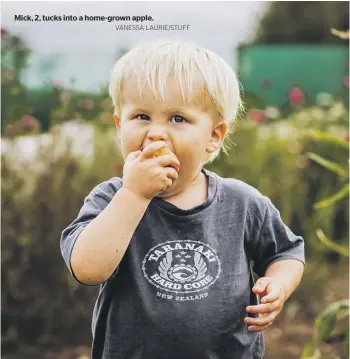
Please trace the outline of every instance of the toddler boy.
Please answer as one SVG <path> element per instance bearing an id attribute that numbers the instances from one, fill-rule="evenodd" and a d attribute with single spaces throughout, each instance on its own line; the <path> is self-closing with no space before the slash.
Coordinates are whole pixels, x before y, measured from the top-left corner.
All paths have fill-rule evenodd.
<path id="1" fill-rule="evenodd" d="M 118 61 L 112 73 L 110 91 L 115 110 L 115 122 L 120 134 L 120 143 L 125 162 L 122 178 L 112 178 L 100 184 L 88 195 L 77 217 L 62 233 L 61 250 L 67 266 L 76 280 L 87 285 L 100 285 L 100 292 L 94 309 L 92 326 L 93 334 L 92 359 L 260 359 L 264 356 L 263 330 L 267 328 L 281 311 L 284 303 L 300 282 L 305 264 L 303 239 L 293 234 L 283 223 L 278 212 L 269 199 L 244 182 L 231 178 L 222 178 L 203 167 L 225 149 L 225 140 L 241 106 L 239 85 L 233 70 L 219 57 L 210 51 L 192 44 L 168 41 L 159 41 L 134 48 Z M 260 277 L 255 285 L 252 270 Z"/>

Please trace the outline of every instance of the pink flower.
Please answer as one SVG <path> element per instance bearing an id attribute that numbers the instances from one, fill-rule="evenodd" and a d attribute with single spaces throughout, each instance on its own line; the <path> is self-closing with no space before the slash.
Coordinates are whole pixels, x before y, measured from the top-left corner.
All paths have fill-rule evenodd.
<path id="1" fill-rule="evenodd" d="M 349 82 L 350 78 L 349 80 L 349 75 L 348 75 L 344 77 L 343 82 L 344 86 L 348 88 L 349 88 Z"/>
<path id="2" fill-rule="evenodd" d="M 94 101 L 90 99 L 82 99 L 84 100 L 79 100 L 78 102 L 78 106 L 81 108 L 85 109 L 90 110 L 94 107 Z"/>
<path id="3" fill-rule="evenodd" d="M 251 109 L 249 112 L 249 117 L 254 121 L 258 123 L 262 123 L 265 122 L 265 118 L 266 119 L 264 111 L 256 109 Z"/>
<path id="4" fill-rule="evenodd" d="M 292 87 L 289 91 L 288 95 L 291 105 L 299 105 L 304 103 L 305 101 L 305 95 L 303 91 L 300 88 L 296 87 Z"/>
<path id="5" fill-rule="evenodd" d="M 53 84 L 55 88 L 59 90 L 62 89 L 62 84 L 58 81 L 53 81 Z"/>
<path id="6" fill-rule="evenodd" d="M 40 122 L 34 117 L 30 115 L 24 115 L 19 122 L 19 126 L 24 130 L 39 130 L 40 128 Z"/>
<path id="7" fill-rule="evenodd" d="M 348 133 L 344 138 L 345 141 L 350 142 L 350 133 Z"/>
<path id="8" fill-rule="evenodd" d="M 2 28 L 1 29 L 1 36 L 9 34 L 8 33 L 8 31 L 6 29 Z"/>

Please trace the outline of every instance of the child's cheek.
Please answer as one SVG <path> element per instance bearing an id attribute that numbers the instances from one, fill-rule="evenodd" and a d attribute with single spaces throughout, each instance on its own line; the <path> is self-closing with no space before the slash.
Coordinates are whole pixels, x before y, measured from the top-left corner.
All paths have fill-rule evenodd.
<path id="1" fill-rule="evenodd" d="M 140 150 L 140 149 L 142 145 L 142 137 L 138 136 L 135 130 L 134 136 L 132 133 L 130 135 L 130 131 L 124 131 L 124 133 L 122 133 L 120 138 L 121 142 L 121 146 L 123 153 L 130 154 L 128 153 L 134 152 Z"/>
<path id="2" fill-rule="evenodd" d="M 201 161 L 201 149 L 200 151 L 201 146 L 195 142 L 191 142 L 191 140 L 187 140 L 189 141 L 182 146 L 177 149 L 176 154 L 182 166 L 197 167 Z"/>

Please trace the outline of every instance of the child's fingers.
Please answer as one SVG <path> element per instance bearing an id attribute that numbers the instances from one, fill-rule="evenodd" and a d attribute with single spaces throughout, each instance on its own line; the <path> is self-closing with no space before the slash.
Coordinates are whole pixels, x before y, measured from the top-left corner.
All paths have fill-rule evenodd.
<path id="1" fill-rule="evenodd" d="M 267 289 L 267 293 L 269 293 L 261 299 L 262 304 L 263 303 L 266 303 L 271 302 L 276 300 L 280 297 L 281 293 L 281 288 L 277 286 L 272 286 L 274 285 L 270 284 Z"/>
<path id="2" fill-rule="evenodd" d="M 271 280 L 271 278 L 263 277 L 261 278 L 259 278 L 259 279 L 255 284 L 252 289 L 254 293 L 258 294 L 259 293 L 265 291 Z"/>
<path id="3" fill-rule="evenodd" d="M 249 325 L 248 323 L 248 330 L 251 331 L 262 331 L 266 329 L 271 325 L 272 325 L 273 321 L 272 320 L 269 324 L 265 325 Z M 270 314 L 262 314 L 262 316 L 266 316 Z"/>
<path id="4" fill-rule="evenodd" d="M 254 331 L 259 332 L 257 331 L 262 331 L 268 328 L 271 324 L 270 325 L 260 326 L 249 326 L 248 329 L 250 331 Z"/>
<path id="5" fill-rule="evenodd" d="M 173 181 L 177 180 L 178 176 L 178 175 L 177 171 L 174 168 L 170 167 L 169 168 L 165 168 L 164 170 L 167 177 L 171 179 Z"/>
<path id="6" fill-rule="evenodd" d="M 169 166 L 171 166 L 176 169 L 179 170 L 180 166 L 180 162 L 179 161 L 174 154 L 169 154 L 171 155 L 163 155 L 156 159 L 157 163 L 164 167 Z"/>
<path id="7" fill-rule="evenodd" d="M 146 159 L 153 158 L 154 153 L 159 150 L 167 146 L 165 142 L 163 141 L 156 141 L 145 147 L 140 155 L 140 159 L 142 160 Z"/>
<path id="8" fill-rule="evenodd" d="M 141 150 L 140 150 L 133 152 L 129 153 L 126 159 L 126 162 L 131 161 L 135 159 L 140 156 L 141 152 Z"/>
<path id="9" fill-rule="evenodd" d="M 280 300 L 277 300 L 270 303 L 265 304 L 261 304 L 253 306 L 248 306 L 245 310 L 249 313 L 268 313 L 274 311 L 278 309 L 281 303 Z"/>
<path id="10" fill-rule="evenodd" d="M 260 326 L 270 325 L 275 319 L 277 315 L 276 311 L 271 313 L 267 315 L 255 318 L 249 317 L 244 318 L 244 322 L 249 325 L 253 325 Z"/>

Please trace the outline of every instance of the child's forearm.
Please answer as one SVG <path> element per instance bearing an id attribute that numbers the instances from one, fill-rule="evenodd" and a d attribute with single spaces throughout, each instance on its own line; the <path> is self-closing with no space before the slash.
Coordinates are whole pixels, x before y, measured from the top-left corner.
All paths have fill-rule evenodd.
<path id="1" fill-rule="evenodd" d="M 106 208 L 92 221 L 86 226 L 79 236 L 72 251 L 71 260 L 72 268 L 76 277 L 82 282 L 88 284 L 98 284 L 103 282 L 108 279 L 118 266 L 123 257 L 136 228 L 143 216 L 149 204 L 150 200 L 141 198 L 124 188 L 121 188 L 116 194 Z"/>
<path id="2" fill-rule="evenodd" d="M 269 266 L 265 274 L 265 277 L 271 277 L 275 278 L 279 280 L 284 290 L 284 298 L 285 302 L 294 291 L 300 283 L 303 274 L 304 268 L 304 264 L 298 260 L 290 259 L 278 261 Z"/>

